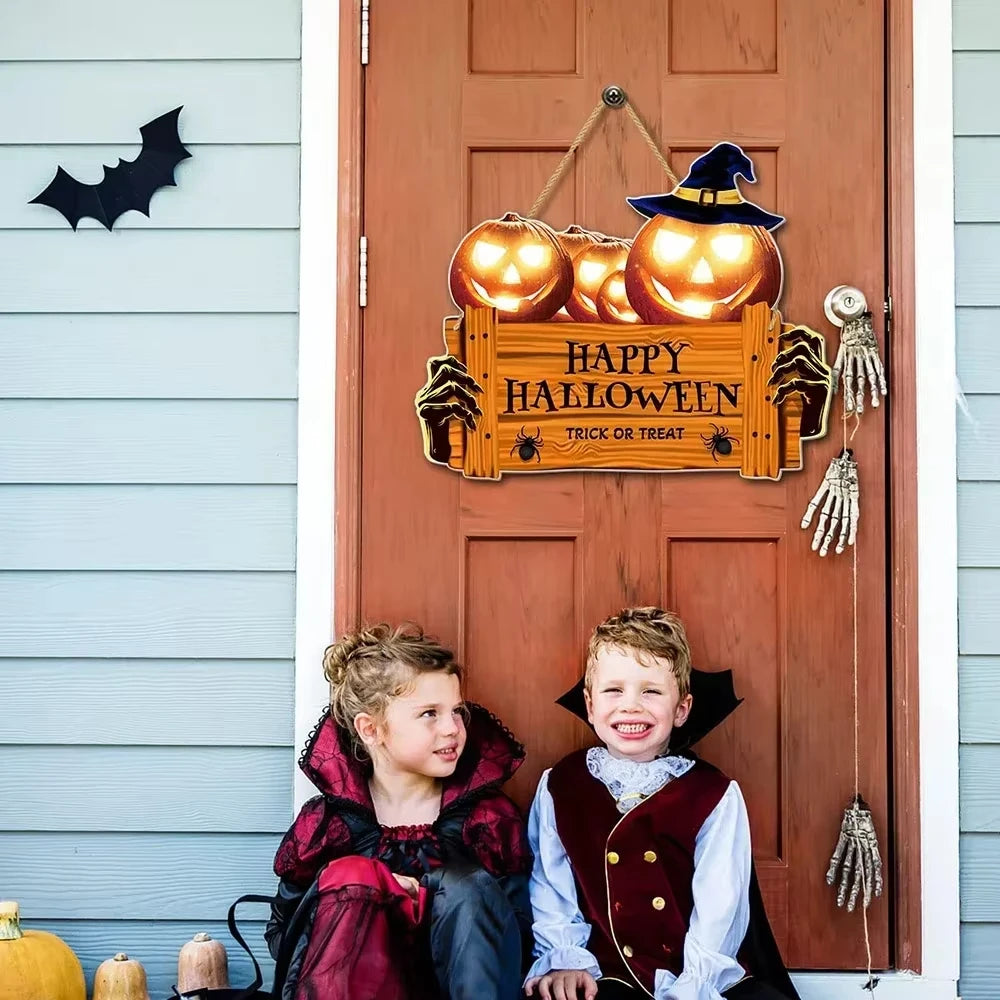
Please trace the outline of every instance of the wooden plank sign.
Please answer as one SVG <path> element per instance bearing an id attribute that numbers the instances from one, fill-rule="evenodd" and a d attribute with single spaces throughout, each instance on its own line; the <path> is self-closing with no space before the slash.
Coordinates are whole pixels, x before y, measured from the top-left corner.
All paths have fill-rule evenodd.
<path id="1" fill-rule="evenodd" d="M 461 420 L 450 421 L 448 465 L 472 479 L 499 479 L 503 474 L 588 469 L 631 471 L 731 470 L 746 478 L 777 480 L 784 470 L 801 468 L 800 425 L 802 402 L 795 394 L 774 405 L 775 386 L 768 384 L 778 352 L 788 347 L 779 336 L 793 330 L 765 302 L 744 308 L 741 322 L 676 325 L 632 325 L 593 323 L 498 323 L 494 307 L 467 307 L 463 317 L 448 317 L 443 324 L 448 355 L 462 362 L 482 391 L 475 396 L 482 411 L 472 430 Z"/>
<path id="2" fill-rule="evenodd" d="M 823 336 L 807 328 L 783 324 L 777 310 L 785 274 L 778 245 L 771 234 L 785 219 L 743 198 L 736 178 L 756 179 L 752 161 L 738 145 L 722 141 L 692 162 L 687 175 L 666 193 L 625 198 L 644 220 L 634 238 L 613 237 L 572 226 L 558 233 L 538 219 L 511 213 L 477 224 L 459 242 L 449 268 L 449 290 L 462 315 L 444 320 L 445 355 L 429 359 L 427 381 L 415 398 L 427 458 L 476 479 L 499 479 L 503 474 L 571 470 L 697 471 L 736 470 L 743 478 L 777 480 L 784 470 L 801 468 L 801 439 L 825 436 L 832 385 Z"/>

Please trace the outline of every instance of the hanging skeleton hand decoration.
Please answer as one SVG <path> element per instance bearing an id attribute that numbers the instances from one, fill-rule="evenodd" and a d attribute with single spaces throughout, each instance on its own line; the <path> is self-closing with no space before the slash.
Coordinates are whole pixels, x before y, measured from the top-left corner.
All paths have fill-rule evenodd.
<path id="1" fill-rule="evenodd" d="M 856 793 L 849 807 L 844 810 L 842 824 L 837 844 L 832 856 L 826 876 L 827 885 L 832 885 L 837 877 L 837 869 L 841 868 L 840 882 L 837 897 L 837 907 L 843 907 L 846 898 L 848 911 L 852 913 L 861 894 L 864 908 L 869 908 L 873 897 L 881 896 L 883 888 L 882 862 L 872 814 L 863 797 Z"/>
<path id="2" fill-rule="evenodd" d="M 801 522 L 801 528 L 808 529 L 819 506 L 823 502 L 811 546 L 812 550 L 825 557 L 835 534 L 839 531 L 835 552 L 841 554 L 846 545 L 854 545 L 860 514 L 858 468 L 851 449 L 845 449 L 830 462 L 822 484 L 808 505 Z"/>
<path id="3" fill-rule="evenodd" d="M 447 464 L 450 457 L 449 426 L 451 419 L 461 419 L 470 430 L 474 430 L 477 417 L 482 416 L 482 410 L 473 393 L 483 394 L 483 389 L 468 372 L 464 363 L 449 354 L 430 358 L 427 363 L 428 380 L 416 395 L 415 404 L 423 435 L 425 455 L 432 462 Z"/>
<path id="4" fill-rule="evenodd" d="M 840 344 L 833 370 L 834 391 L 836 392 L 842 376 L 844 387 L 844 413 L 859 415 L 863 413 L 866 379 L 870 390 L 872 408 L 880 406 L 879 394 L 887 395 L 886 379 L 872 322 L 872 316 L 864 296 L 859 290 L 850 286 L 840 285 L 831 290 L 824 304 L 824 310 L 830 322 L 841 328 Z"/>

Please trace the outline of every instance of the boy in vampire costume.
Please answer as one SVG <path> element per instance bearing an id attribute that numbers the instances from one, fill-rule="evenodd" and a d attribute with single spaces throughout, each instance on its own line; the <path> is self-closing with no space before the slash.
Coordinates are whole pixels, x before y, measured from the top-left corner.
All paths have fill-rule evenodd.
<path id="1" fill-rule="evenodd" d="M 590 640 L 585 677 L 558 702 L 589 722 L 603 745 L 572 753 L 542 775 L 531 812 L 528 835 L 535 857 L 530 886 L 534 923 L 534 962 L 525 981 L 526 995 L 547 1000 L 642 1000 L 799 1000 L 771 934 L 753 867 L 747 813 L 738 785 L 687 750 L 740 705 L 733 692 L 731 674 L 691 671 L 689 646 L 679 617 L 658 608 L 629 608 L 599 624 Z"/>

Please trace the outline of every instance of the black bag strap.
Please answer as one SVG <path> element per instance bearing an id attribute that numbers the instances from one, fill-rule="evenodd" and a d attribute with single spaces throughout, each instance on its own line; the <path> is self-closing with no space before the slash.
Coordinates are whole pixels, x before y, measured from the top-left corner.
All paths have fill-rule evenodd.
<path id="1" fill-rule="evenodd" d="M 251 960 L 255 972 L 253 982 L 244 989 L 200 989 L 192 992 L 180 994 L 175 984 L 173 1000 L 277 1000 L 272 994 L 262 990 L 263 974 L 256 957 L 237 926 L 236 919 L 236 910 L 241 903 L 254 902 L 271 905 L 275 897 L 257 894 L 247 894 L 238 898 L 230 907 L 227 916 L 228 929 L 232 937 L 243 949 Z"/>
<path id="2" fill-rule="evenodd" d="M 282 995 L 290 966 L 295 954 L 297 944 L 307 922 L 311 917 L 319 892 L 318 876 L 300 899 L 292 915 L 282 933 L 278 953 L 275 960 L 275 969 L 272 992 L 273 1000 L 281 1000 Z"/>

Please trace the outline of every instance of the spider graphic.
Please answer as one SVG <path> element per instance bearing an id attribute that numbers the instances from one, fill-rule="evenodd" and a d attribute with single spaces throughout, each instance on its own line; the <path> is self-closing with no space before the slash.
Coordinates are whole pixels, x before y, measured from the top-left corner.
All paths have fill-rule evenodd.
<path id="1" fill-rule="evenodd" d="M 713 461 L 718 462 L 718 455 L 729 456 L 732 452 L 733 444 L 739 444 L 739 439 L 731 436 L 727 427 L 720 427 L 714 423 L 709 424 L 715 431 L 711 434 L 702 434 L 701 438 L 713 457 Z"/>
<path id="2" fill-rule="evenodd" d="M 513 455 L 516 450 L 521 460 L 528 463 L 533 458 L 540 463 L 540 449 L 544 444 L 539 428 L 537 427 L 534 435 L 526 435 L 523 425 L 509 454 Z"/>

